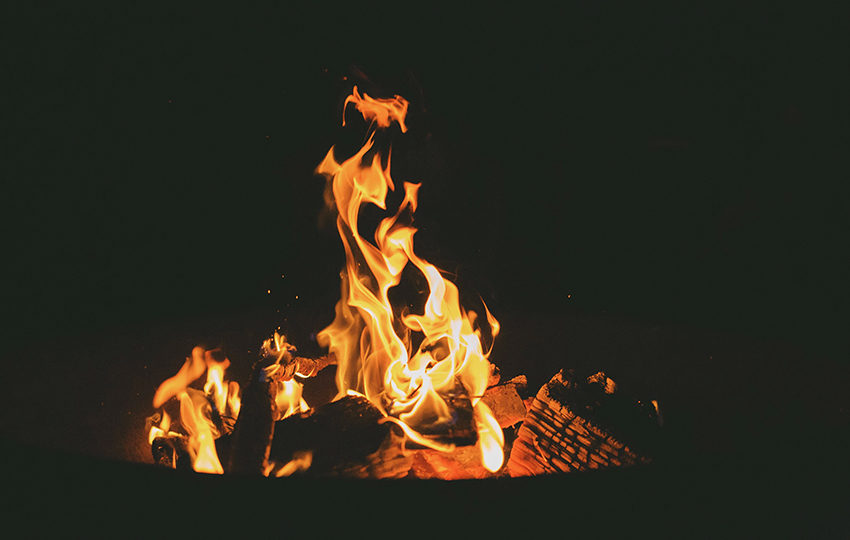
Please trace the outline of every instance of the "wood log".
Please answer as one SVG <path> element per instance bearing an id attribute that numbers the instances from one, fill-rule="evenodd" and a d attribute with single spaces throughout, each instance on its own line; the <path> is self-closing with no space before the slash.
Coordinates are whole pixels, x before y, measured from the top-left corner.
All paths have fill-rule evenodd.
<path id="1" fill-rule="evenodd" d="M 261 360 L 255 364 L 251 378 L 242 396 L 240 412 L 233 429 L 229 455 L 225 471 L 238 474 L 261 475 L 265 471 L 274 429 L 274 417 L 276 409 L 269 380 L 265 371 L 268 362 Z"/>
<path id="2" fill-rule="evenodd" d="M 483 402 L 490 408 L 500 427 L 505 428 L 516 424 L 524 419 L 526 415 L 525 395 L 527 391 L 527 379 L 523 374 L 504 383 L 488 388 L 482 398 Z"/>
<path id="3" fill-rule="evenodd" d="M 429 425 L 419 425 L 415 428 L 422 438 L 441 446 L 452 445 L 459 447 L 473 445 L 478 441 L 478 436 L 472 403 L 465 389 L 459 380 L 455 380 L 454 387 L 450 390 L 441 390 L 440 396 L 448 406 L 451 412 L 449 419 L 440 419 Z M 409 442 L 408 447 L 416 449 L 423 447 L 415 442 Z"/>
<path id="4" fill-rule="evenodd" d="M 154 462 L 157 465 L 175 469 L 191 471 L 193 469 L 192 465 L 192 461 L 186 445 L 185 439 L 178 437 L 156 437 L 151 444 L 151 449 Z"/>
<path id="5" fill-rule="evenodd" d="M 188 442 L 190 437 L 189 430 L 183 425 L 180 409 L 180 401 L 177 396 L 173 396 L 161 406 L 161 410 L 146 419 L 145 431 L 149 437 L 155 437 L 151 441 L 151 451 L 155 464 L 172 468 L 190 470 L 194 469 Z M 211 396 L 196 388 L 188 387 L 183 390 L 189 397 L 192 403 L 199 408 L 202 416 L 210 421 L 212 434 L 216 439 L 216 448 L 220 447 L 219 440 L 223 435 L 225 440 L 221 446 L 226 447 L 227 434 L 232 430 L 232 419 L 219 415 Z M 167 431 L 163 431 L 163 418 L 166 414 L 168 418 Z"/>
<path id="6" fill-rule="evenodd" d="M 657 410 L 615 392 L 617 386 L 603 372 L 584 379 L 576 377 L 574 372 L 561 371 L 537 393 L 513 445 L 508 463 L 508 471 L 511 476 L 539 475 L 647 463 L 651 458 L 647 452 L 637 450 L 633 443 L 641 443 L 644 450 L 652 447 L 648 442 L 658 427 Z"/>
<path id="7" fill-rule="evenodd" d="M 304 378 L 314 377 L 323 369 L 330 365 L 337 365 L 335 354 L 331 353 L 330 354 L 321 356 L 317 358 L 296 357 L 292 358 L 295 365 L 295 375 Z"/>
<path id="8" fill-rule="evenodd" d="M 481 451 L 479 445 L 457 447 L 453 452 L 446 452 L 425 448 L 412 451 L 413 461 L 410 474 L 416 478 L 449 480 L 490 478 L 508 475 L 506 467 L 494 473 L 483 467 L 481 460 Z M 489 387 L 481 399 L 490 409 L 503 431 L 505 438 L 505 457 L 510 456 L 511 446 L 516 437 L 517 430 L 516 425 L 526 417 L 527 379 L 523 374 L 504 383 Z"/>
<path id="9" fill-rule="evenodd" d="M 405 476 L 410 467 L 410 458 L 404 455 L 402 447 L 403 438 L 391 423 L 380 423 L 384 415 L 363 396 L 347 396 L 302 414 L 297 414 L 276 422 L 269 458 L 274 462 L 277 469 L 305 454 L 311 455 L 311 465 L 303 474 L 310 476 L 337 476 L 383 478 Z M 275 475 L 274 467 L 270 475 Z"/>
<path id="10" fill-rule="evenodd" d="M 487 384 L 488 388 L 496 385 L 500 383 L 501 375 L 500 368 L 496 365 L 491 363 L 489 369 L 488 383 Z"/>

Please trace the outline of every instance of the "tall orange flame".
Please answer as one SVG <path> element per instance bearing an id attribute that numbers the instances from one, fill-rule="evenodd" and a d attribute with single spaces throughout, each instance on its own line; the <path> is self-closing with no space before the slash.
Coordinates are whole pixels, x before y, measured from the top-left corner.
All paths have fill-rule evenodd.
<path id="1" fill-rule="evenodd" d="M 382 166 L 382 152 L 376 146 L 373 130 L 365 145 L 349 159 L 338 164 L 332 147 L 316 171 L 326 177 L 338 215 L 337 226 L 345 250 L 346 264 L 341 276 L 341 297 L 336 306 L 334 321 L 318 335 L 320 344 L 328 347 L 338 360 L 337 384 L 340 397 L 352 391 L 364 395 L 418 442 L 443 450 L 451 449 L 416 436 L 419 430 L 447 425 L 452 419 L 451 409 L 442 396 L 461 385 L 471 400 L 478 428 L 483 465 L 493 472 L 502 466 L 502 433 L 488 408 L 479 400 L 486 389 L 490 368 L 487 352 L 483 350 L 475 313 L 460 307 L 457 286 L 443 277 L 437 268 L 415 254 L 413 247 L 415 228 L 401 223 L 401 216 L 415 213 L 419 184 L 404 182 L 404 198 L 395 214 L 382 220 L 374 233 L 374 243 L 367 241 L 358 230 L 358 218 L 362 205 L 371 203 L 386 211 L 387 191 L 396 189 L 390 175 L 390 164 Z M 374 99 L 355 88 L 344 104 L 352 103 L 373 128 L 389 128 L 394 121 L 404 133 L 408 102 L 400 96 L 389 99 Z M 400 283 L 402 272 L 409 262 L 425 277 L 429 290 L 423 313 L 396 314 L 388 298 L 389 290 Z M 494 337 L 498 332 L 498 323 L 487 310 L 486 316 Z M 412 331 L 423 335 L 421 343 L 414 349 L 411 338 Z"/>

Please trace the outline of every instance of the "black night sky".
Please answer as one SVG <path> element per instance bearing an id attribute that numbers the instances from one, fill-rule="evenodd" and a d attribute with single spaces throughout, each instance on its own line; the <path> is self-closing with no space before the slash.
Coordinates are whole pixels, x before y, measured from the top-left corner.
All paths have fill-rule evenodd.
<path id="1" fill-rule="evenodd" d="M 576 5 L 548 12 L 392 10 L 369 15 L 364 8 L 307 12 L 286 5 L 231 9 L 174 7 L 165 4 L 33 7 L 24 2 L 4 6 L 7 73 L 3 205 L 4 328 L 7 369 L 21 379 L 49 372 L 69 360 L 43 354 L 37 369 L 25 352 L 104 335 L 130 349 L 164 326 L 196 329 L 198 320 L 234 321 L 242 312 L 268 324 L 257 336 L 278 325 L 305 336 L 332 318 L 342 254 L 334 227 L 321 227 L 323 181 L 311 173 L 332 144 L 351 149 L 363 139 L 363 123 L 341 127 L 342 103 L 354 83 L 376 97 L 400 94 L 409 100 L 408 133 L 393 138 L 393 175 L 396 181 L 421 181 L 417 244 L 419 253 L 449 273 L 472 301 L 480 295 L 504 325 L 508 343 L 550 341 L 566 330 L 555 320 L 610 320 L 652 329 L 684 328 L 768 344 L 768 350 L 793 350 L 820 363 L 782 367 L 790 374 L 824 368 L 823 378 L 847 378 L 847 81 L 846 31 L 838 14 L 779 7 L 741 10 Z M 669 362 L 682 373 L 710 370 L 713 377 L 732 377 L 742 365 L 696 363 L 685 356 Z M 81 372 L 121 360 L 86 361 L 79 353 L 74 361 Z M 545 335 L 535 335 L 528 320 L 547 321 Z M 829 417 L 848 427 L 847 408 Z M 112 373 L 131 374 L 140 368 L 131 362 Z"/>
<path id="2" fill-rule="evenodd" d="M 826 15 L 777 9 L 734 14 L 692 9 L 649 13 L 587 7 L 515 19 L 493 12 L 474 22 L 429 12 L 395 21 L 387 14 L 366 26 L 345 27 L 341 14 L 322 27 L 282 8 L 233 18 L 221 11 L 119 8 L 34 10 L 8 7 L 14 21 L 6 193 L 7 305 L 24 329 L 64 331 L 269 303 L 264 291 L 274 289 L 277 301 L 318 298 L 335 278 L 339 257 L 332 234 L 316 229 L 322 183 L 310 173 L 330 146 L 361 134 L 339 128 L 342 100 L 353 83 L 382 95 L 402 94 L 411 102 L 410 133 L 396 141 L 399 180 L 422 181 L 419 241 L 429 256 L 500 309 L 558 311 L 568 307 L 721 328 L 827 346 L 835 345 L 847 293 L 836 286 L 846 274 L 841 227 L 847 200 L 837 156 L 847 137 L 839 128 L 846 112 L 846 71 L 834 44 L 838 21 Z"/>

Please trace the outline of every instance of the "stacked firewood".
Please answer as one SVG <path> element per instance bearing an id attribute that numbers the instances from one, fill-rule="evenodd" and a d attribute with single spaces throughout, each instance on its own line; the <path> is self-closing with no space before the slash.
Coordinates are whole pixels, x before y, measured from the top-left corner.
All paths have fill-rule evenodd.
<path id="1" fill-rule="evenodd" d="M 319 477 L 389 478 L 405 477 L 455 479 L 539 475 L 648 463 L 652 456 L 652 441 L 660 419 L 657 403 L 633 400 L 618 392 L 615 382 L 602 372 L 583 378 L 570 371 L 559 372 L 532 397 L 527 394 L 527 379 L 522 375 L 502 383 L 496 369 L 481 400 L 491 409 L 505 435 L 505 465 L 494 474 L 482 467 L 471 400 L 461 394 L 446 400 L 454 412 L 451 425 L 446 425 L 441 433 L 425 434 L 443 447 L 442 451 L 414 444 L 364 396 L 350 395 L 318 407 L 277 420 L 272 385 L 266 365 L 259 361 L 242 397 L 241 411 L 235 423 L 219 418 L 216 424 L 221 430 L 215 446 L 226 473 L 277 476 L 301 475 Z M 157 437 L 151 443 L 155 463 L 190 470 L 189 457 L 179 438 Z"/>

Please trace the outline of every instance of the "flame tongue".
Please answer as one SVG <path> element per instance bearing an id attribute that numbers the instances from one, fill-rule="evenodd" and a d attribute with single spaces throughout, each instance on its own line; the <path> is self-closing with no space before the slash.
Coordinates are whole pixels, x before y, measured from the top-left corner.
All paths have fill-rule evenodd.
<path id="1" fill-rule="evenodd" d="M 374 242 L 367 241 L 358 230 L 358 219 L 361 206 L 370 202 L 385 211 L 388 191 L 396 189 L 389 172 L 389 161 L 382 167 L 382 152 L 375 148 L 374 131 L 356 155 L 338 164 L 332 147 L 316 171 L 326 177 L 338 215 L 337 225 L 346 255 L 346 264 L 341 276 L 341 297 L 335 308 L 335 320 L 317 336 L 338 358 L 337 383 L 340 396 L 353 392 L 361 393 L 383 411 L 404 424 L 405 432 L 409 434 L 451 421 L 451 410 L 443 397 L 461 385 L 474 406 L 484 466 L 494 471 L 501 467 L 503 443 L 501 429 L 493 429 L 492 413 L 479 400 L 486 388 L 491 366 L 481 345 L 480 332 L 474 327 L 475 315 L 460 308 L 457 286 L 443 278 L 438 269 L 415 254 L 412 240 L 417 229 L 401 223 L 401 216 L 416 210 L 418 185 L 404 182 L 404 198 L 395 214 L 382 220 L 375 231 Z M 408 102 L 399 96 L 389 99 L 373 99 L 355 89 L 344 105 L 353 104 L 366 120 L 381 128 L 388 128 L 395 121 L 404 133 Z M 399 284 L 403 270 L 409 263 L 423 275 L 429 287 L 423 312 L 397 316 L 388 298 L 389 290 Z M 414 350 L 410 338 L 411 331 L 422 334 L 421 344 Z M 488 311 L 487 320 L 495 337 L 499 325 Z"/>

